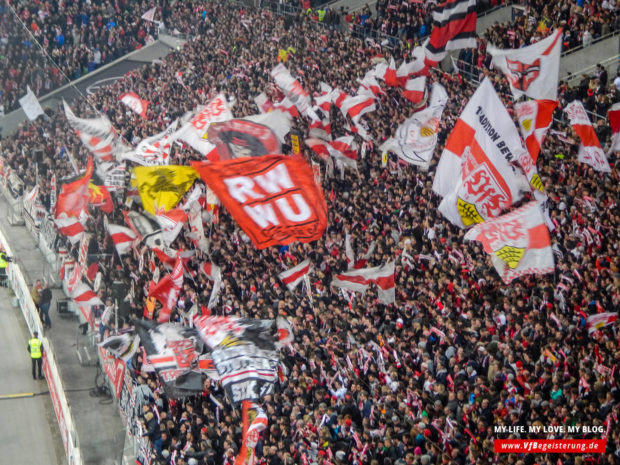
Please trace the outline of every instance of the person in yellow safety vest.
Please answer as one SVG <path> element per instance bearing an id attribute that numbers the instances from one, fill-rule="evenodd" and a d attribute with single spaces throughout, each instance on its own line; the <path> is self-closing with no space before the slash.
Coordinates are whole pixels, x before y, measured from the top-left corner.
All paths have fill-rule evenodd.
<path id="1" fill-rule="evenodd" d="M 321 8 L 318 11 L 317 9 L 318 20 L 319 22 L 323 22 L 326 13 L 325 9 Z"/>
<path id="2" fill-rule="evenodd" d="M 38 379 L 44 379 L 42 375 L 42 360 L 43 350 L 42 341 L 38 337 L 38 332 L 35 331 L 32 338 L 28 342 L 27 349 L 30 355 L 32 363 L 32 373 L 33 379 L 37 380 L 37 370 L 38 372 Z"/>
<path id="3" fill-rule="evenodd" d="M 7 255 L 3 250 L 0 250 L 0 286 L 7 287 L 7 269 L 8 263 L 12 261 L 12 258 Z"/>

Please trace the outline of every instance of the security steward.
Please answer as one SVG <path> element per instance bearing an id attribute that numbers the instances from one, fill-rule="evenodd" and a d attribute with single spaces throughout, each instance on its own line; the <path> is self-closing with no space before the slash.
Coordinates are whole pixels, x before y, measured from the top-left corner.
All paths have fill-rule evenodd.
<path id="1" fill-rule="evenodd" d="M 4 250 L 0 250 L 0 286 L 6 287 L 8 278 L 7 273 L 7 269 L 8 263 L 12 261 L 12 258 L 7 255 Z"/>
<path id="2" fill-rule="evenodd" d="M 27 348 L 31 358 L 32 362 L 32 373 L 33 379 L 37 380 L 37 370 L 38 372 L 38 379 L 43 380 L 42 371 L 42 360 L 43 350 L 42 341 L 38 337 L 38 332 L 35 331 L 32 338 L 28 342 Z"/>

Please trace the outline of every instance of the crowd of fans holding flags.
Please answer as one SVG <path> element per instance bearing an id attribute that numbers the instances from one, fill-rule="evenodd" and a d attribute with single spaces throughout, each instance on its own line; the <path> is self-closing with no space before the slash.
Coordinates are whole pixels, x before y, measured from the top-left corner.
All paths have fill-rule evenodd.
<path id="1" fill-rule="evenodd" d="M 53 213 L 54 189 L 87 165 L 90 149 L 102 149 L 98 142 L 67 132 L 67 120 L 105 115 L 124 140 L 111 142 L 112 149 L 134 145 L 174 124 L 174 120 L 223 95 L 237 119 L 256 115 L 266 101 L 274 114 L 284 114 L 299 143 L 286 136 L 281 153 L 293 154 L 298 146 L 302 157 L 312 164 L 326 198 L 328 225 L 318 241 L 258 249 L 229 213 L 192 188 L 178 205 L 201 204 L 205 245 L 188 222 L 169 246 L 180 253 L 175 256 L 145 237 L 141 244 L 127 231 L 125 242 L 113 240 L 111 225 L 130 225 L 146 209 L 145 196 L 118 186 L 110 207 L 91 206 L 81 224 L 89 235 L 86 270 L 96 261 L 103 280 L 95 299 L 105 311 L 94 312 L 105 336 L 136 325 L 136 320 L 162 320 L 162 304 L 149 297 L 160 276 L 171 276 L 183 255 L 186 275 L 164 319 L 189 325 L 195 315 L 239 316 L 269 320 L 285 317 L 291 324 L 295 342 L 280 353 L 285 369 L 271 392 L 257 401 L 268 423 L 253 448 L 252 460 L 267 464 L 399 464 L 558 463 L 618 463 L 619 453 L 617 364 L 618 260 L 618 189 L 615 151 L 609 153 L 607 170 L 578 161 L 580 141 L 577 129 L 555 122 L 542 142 L 535 166 L 546 200 L 555 267 L 550 274 L 526 274 L 505 285 L 485 252 L 488 244 L 464 240 L 465 232 L 438 211 L 441 200 L 432 185 L 447 138 L 476 89 L 459 76 L 431 68 L 425 81 L 415 81 L 427 67 L 399 65 L 413 61 L 409 51 L 377 58 L 377 48 L 338 32 L 316 29 L 304 15 L 292 23 L 264 11 L 235 7 L 223 2 L 177 2 L 170 12 L 170 26 L 194 31 L 195 39 L 162 61 L 135 71 L 86 100 L 72 103 L 73 117 L 60 109 L 49 119 L 24 126 L 2 142 L 3 172 L 14 171 L 31 191 L 38 179 L 38 195 L 46 209 Z M 140 420 L 152 446 L 152 463 L 199 464 L 233 464 L 242 444 L 241 412 L 226 400 L 222 386 L 206 377 L 195 395 L 175 399 L 162 379 L 146 368 L 153 362 L 140 350 L 127 361 L 142 395 Z M 589 456 L 496 454 L 493 449 L 494 424 L 586 424 L 602 426 L 607 443 L 606 453 Z M 437 124 L 439 138 L 426 172 L 398 155 L 379 150 L 411 115 L 430 109 L 439 84 L 446 90 Z M 153 150 L 167 151 L 170 165 L 186 165 L 206 158 L 197 148 L 203 141 L 168 143 L 161 137 Z M 348 274 L 393 265 L 393 284 L 377 279 L 361 293 L 341 284 Z M 303 108 L 303 98 L 281 87 L 271 71 L 281 64 L 313 95 L 318 108 Z M 483 72 L 515 119 L 509 82 L 501 73 L 487 70 Z M 95 185 L 103 183 L 114 159 L 98 159 L 86 169 Z M 148 106 L 141 115 L 117 100 L 132 91 Z M 83 243 L 65 228 L 70 255 L 79 262 Z M 604 149 L 615 143 L 609 128 L 597 131 Z M 38 176 L 29 160 L 35 149 L 44 153 Z M 372 106 L 350 98 L 372 93 Z M 110 316 L 116 299 L 120 328 Z M 619 101 L 617 89 L 611 89 L 609 104 Z M 291 279 L 290 270 L 298 270 L 305 279 Z M 538 198 L 529 192 L 521 204 Z M 95 277 L 86 272 L 81 285 Z M 573 100 L 561 100 L 562 110 Z M 339 143 L 330 145 L 326 133 Z M 580 89 L 572 96 L 583 99 Z"/>

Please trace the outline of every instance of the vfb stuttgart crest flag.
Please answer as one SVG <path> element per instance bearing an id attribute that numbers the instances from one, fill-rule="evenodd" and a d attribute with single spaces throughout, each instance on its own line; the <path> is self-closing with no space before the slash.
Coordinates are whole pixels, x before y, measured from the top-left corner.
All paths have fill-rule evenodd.
<path id="1" fill-rule="evenodd" d="M 537 202 L 530 202 L 522 207 L 509 213 L 475 226 L 470 229 L 465 236 L 465 240 L 475 240 L 481 242 L 485 251 L 490 254 L 494 266 L 504 282 L 508 284 L 514 279 L 527 274 L 544 274 L 554 272 L 554 263 L 549 234 Z"/>

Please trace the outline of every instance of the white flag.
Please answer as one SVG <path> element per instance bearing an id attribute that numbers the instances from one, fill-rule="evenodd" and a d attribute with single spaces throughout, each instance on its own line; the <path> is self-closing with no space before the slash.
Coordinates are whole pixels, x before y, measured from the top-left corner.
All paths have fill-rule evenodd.
<path id="1" fill-rule="evenodd" d="M 520 190 L 529 191 L 529 186 L 524 175 L 513 168 L 509 163 L 517 160 L 524 149 L 516 127 L 487 77 L 481 84 L 466 106 L 448 138 L 437 169 L 433 185 L 433 191 L 444 197 L 439 209 L 452 223 L 460 227 L 467 227 L 471 225 L 499 215 L 522 197 Z"/>
<path id="2" fill-rule="evenodd" d="M 233 114 L 230 110 L 225 95 L 219 94 L 204 107 L 199 107 L 196 113 L 189 122 L 185 123 L 172 137 L 186 142 L 193 148 L 204 156 L 215 149 L 215 145 L 211 143 L 206 139 L 206 135 L 208 128 L 211 123 L 227 121 L 233 118 Z"/>
<path id="3" fill-rule="evenodd" d="M 34 121 L 38 116 L 45 114 L 40 104 L 35 95 L 28 86 L 26 95 L 19 99 L 19 102 L 23 110 L 27 117 L 30 121 Z"/>
<path id="4" fill-rule="evenodd" d="M 469 230 L 464 237 L 466 241 L 475 240 L 481 242 L 486 252 L 491 255 L 493 264 L 504 283 L 509 284 L 512 280 L 528 274 L 545 274 L 554 272 L 554 260 L 548 230 L 537 202 L 531 202 L 509 213 L 476 225 Z"/>
<path id="5" fill-rule="evenodd" d="M 542 99 L 557 100 L 557 94 L 562 38 L 562 29 L 558 29 L 548 37 L 532 45 L 518 49 L 501 50 L 489 44 L 488 51 L 493 57 L 493 63 L 506 75 L 515 99 L 525 95 L 535 99 Z"/>
<path id="6" fill-rule="evenodd" d="M 438 83 L 434 83 L 432 91 L 429 106 L 424 110 L 417 112 L 397 129 L 394 137 L 389 139 L 378 148 L 380 153 L 391 151 L 404 161 L 419 166 L 424 170 L 428 170 L 436 146 L 441 118 L 444 109 L 447 101 L 447 94 L 444 87 Z"/>
<path id="7" fill-rule="evenodd" d="M 331 286 L 342 288 L 356 292 L 365 292 L 370 284 L 374 283 L 377 287 L 379 298 L 383 303 L 389 304 L 395 302 L 395 285 L 394 272 L 395 274 L 394 261 L 377 267 L 364 269 L 357 269 L 351 270 L 336 276 L 331 282 Z"/>
<path id="8" fill-rule="evenodd" d="M 150 9 L 141 16 L 142 19 L 152 22 L 154 22 L 154 15 L 156 11 L 156 7 L 154 7 Z"/>

